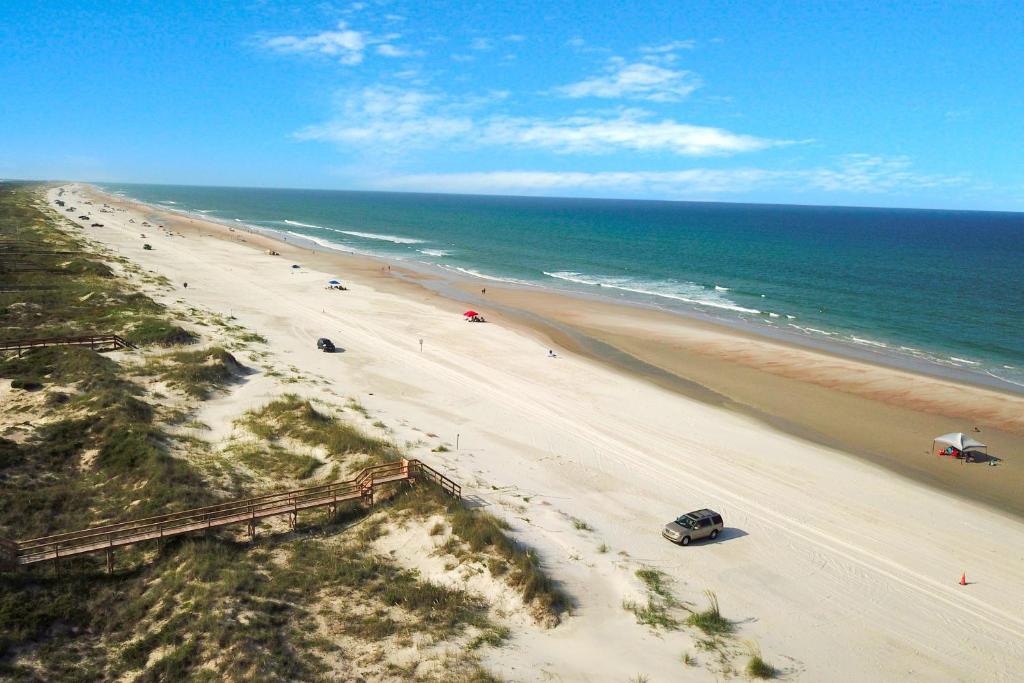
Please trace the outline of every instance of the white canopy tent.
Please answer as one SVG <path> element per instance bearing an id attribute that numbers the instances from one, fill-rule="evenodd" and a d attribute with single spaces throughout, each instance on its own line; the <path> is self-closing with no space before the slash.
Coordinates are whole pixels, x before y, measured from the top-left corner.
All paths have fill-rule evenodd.
<path id="1" fill-rule="evenodd" d="M 962 433 L 949 433 L 933 439 L 933 451 L 935 448 L 936 444 L 955 448 L 962 453 L 969 451 L 985 451 L 987 454 L 987 446 L 984 444 Z"/>

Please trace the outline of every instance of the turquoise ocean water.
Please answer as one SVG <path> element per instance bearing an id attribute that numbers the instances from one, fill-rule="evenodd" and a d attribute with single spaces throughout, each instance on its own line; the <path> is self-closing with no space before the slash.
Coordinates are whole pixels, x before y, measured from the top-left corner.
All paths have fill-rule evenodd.
<path id="1" fill-rule="evenodd" d="M 904 367 L 966 378 L 1024 393 L 1024 214 L 1008 213 L 708 203 L 136 185 L 106 183 L 102 189 L 166 208 L 310 240 L 322 246 L 404 260 L 455 277 L 571 291 L 715 320 L 773 336 Z"/>

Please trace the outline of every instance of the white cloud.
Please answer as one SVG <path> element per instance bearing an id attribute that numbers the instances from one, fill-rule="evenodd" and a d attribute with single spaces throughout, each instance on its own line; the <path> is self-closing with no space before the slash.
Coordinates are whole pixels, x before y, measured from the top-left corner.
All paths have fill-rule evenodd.
<path id="1" fill-rule="evenodd" d="M 306 127 L 295 133 L 296 139 L 334 142 L 352 146 L 371 147 L 390 152 L 387 147 L 397 145 L 420 147 L 431 146 L 439 140 L 449 140 L 469 133 L 473 127 L 472 119 L 446 114 L 431 114 L 426 108 L 437 100 L 437 96 L 417 91 L 385 86 L 378 86 L 342 96 L 339 117 L 326 123 Z"/>
<path id="2" fill-rule="evenodd" d="M 494 45 L 492 40 L 478 37 L 473 39 L 470 45 L 470 49 L 478 51 L 487 51 L 493 49 Z"/>
<path id="3" fill-rule="evenodd" d="M 759 183 L 769 172 L 758 169 L 742 169 L 730 171 L 702 169 L 690 169 L 681 171 L 580 172 L 508 171 L 464 173 L 413 174 L 381 177 L 374 181 L 374 186 L 382 189 L 477 193 L 540 193 L 564 190 L 587 190 L 614 193 L 646 193 L 653 190 L 669 196 L 678 196 L 686 193 L 709 194 L 747 190 Z"/>
<path id="4" fill-rule="evenodd" d="M 511 34 L 504 36 L 503 40 L 510 42 L 522 42 L 526 40 L 525 36 L 521 34 Z"/>
<path id="5" fill-rule="evenodd" d="M 938 174 L 923 174 L 912 170 L 912 162 L 907 156 L 887 157 L 864 154 L 849 154 L 840 158 L 836 168 L 818 168 L 806 175 L 810 186 L 829 191 L 844 191 L 860 193 L 885 193 L 898 190 L 949 187 L 964 185 L 969 182 L 968 176 L 953 176 Z"/>
<path id="6" fill-rule="evenodd" d="M 674 52 L 680 50 L 688 50 L 696 48 L 696 41 L 692 40 L 676 40 L 665 44 L 648 46 L 643 46 L 639 48 L 640 52 L 646 54 L 662 54 Z"/>
<path id="7" fill-rule="evenodd" d="M 507 98 L 508 92 L 494 90 L 487 96 L 450 101 L 434 94 L 392 87 L 376 86 L 342 96 L 339 114 L 327 123 L 307 127 L 296 133 L 296 138 L 370 147 L 400 141 L 419 147 L 440 146 L 526 148 L 546 150 L 561 154 L 595 154 L 625 151 L 691 156 L 728 155 L 795 143 L 785 140 L 769 139 L 731 132 L 725 129 L 681 123 L 670 119 L 654 120 L 648 113 L 637 110 L 624 110 L 610 114 L 556 118 L 492 116 L 477 117 L 472 114 Z M 374 139 L 377 130 L 382 138 Z"/>
<path id="8" fill-rule="evenodd" d="M 580 116 L 552 119 L 497 117 L 490 120 L 485 130 L 485 138 L 499 144 L 519 145 L 547 149 L 561 153 L 600 153 L 623 149 L 644 152 L 663 152 L 687 156 L 710 156 L 752 151 L 792 143 L 791 141 L 773 140 L 735 133 L 719 128 L 692 125 L 669 120 L 649 121 L 644 112 L 626 110 L 614 117 Z"/>
<path id="9" fill-rule="evenodd" d="M 376 51 L 380 55 L 388 57 L 402 57 L 407 56 L 411 53 L 407 50 L 390 44 L 385 43 L 377 46 Z"/>
<path id="10" fill-rule="evenodd" d="M 618 57 L 610 60 L 605 75 L 588 79 L 557 88 L 555 92 L 568 98 L 583 98 L 587 97 L 640 99 L 659 102 L 677 101 L 687 96 L 702 85 L 702 81 L 697 75 L 685 70 L 677 70 L 647 63 L 627 63 Z"/>
<path id="11" fill-rule="evenodd" d="M 332 57 L 338 57 L 344 64 L 357 64 L 361 62 L 367 42 L 365 34 L 348 28 L 345 22 L 340 22 L 337 30 L 324 32 L 306 37 L 287 35 L 270 38 L 263 41 L 263 46 L 278 53 L 317 54 Z"/>
<path id="12" fill-rule="evenodd" d="M 406 50 L 389 44 L 402 36 L 394 33 L 381 36 L 376 36 L 350 28 L 346 22 L 339 22 L 337 29 L 306 36 L 285 35 L 262 39 L 259 45 L 276 53 L 287 54 L 317 55 L 327 57 L 336 58 L 343 64 L 352 65 L 361 64 L 368 46 L 377 45 L 376 52 L 384 56 L 395 57 L 411 54 Z"/>
<path id="13" fill-rule="evenodd" d="M 965 186 L 969 179 L 959 176 L 937 176 L 913 173 L 906 170 L 909 162 L 902 158 L 886 159 L 861 155 L 851 155 L 840 159 L 837 168 L 820 167 L 802 170 L 773 170 L 758 168 L 715 169 L 697 168 L 673 171 L 573 172 L 524 171 L 520 170 L 462 173 L 436 173 L 383 176 L 373 180 L 373 186 L 380 189 L 494 194 L 499 193 L 539 194 L 563 191 L 601 193 L 607 195 L 641 195 L 677 198 L 731 194 L 761 190 L 785 190 L 798 193 L 813 189 L 854 194 L 892 194 L 925 188 Z"/>

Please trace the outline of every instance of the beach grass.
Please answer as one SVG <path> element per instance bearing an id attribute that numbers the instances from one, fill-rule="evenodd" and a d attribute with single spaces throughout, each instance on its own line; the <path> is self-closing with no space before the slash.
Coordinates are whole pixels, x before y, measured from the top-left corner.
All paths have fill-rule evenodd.
<path id="1" fill-rule="evenodd" d="M 687 624 L 698 628 L 709 636 L 719 636 L 732 633 L 734 626 L 733 622 L 725 618 L 721 614 L 717 596 L 712 590 L 705 590 L 704 593 L 709 605 L 705 610 L 692 613 L 687 619 Z"/>
<path id="2" fill-rule="evenodd" d="M 364 456 L 359 460 L 362 466 L 397 460 L 402 456 L 397 446 L 389 441 L 367 435 L 358 428 L 319 409 L 309 400 L 294 394 L 286 394 L 260 408 L 248 412 L 236 422 L 258 437 L 269 442 L 274 442 L 282 438 L 289 438 L 311 447 L 323 447 L 332 458 L 352 462 L 352 456 Z"/>
<path id="3" fill-rule="evenodd" d="M 453 534 L 445 547 L 448 552 L 457 556 L 469 553 L 486 553 L 492 555 L 487 563 L 492 576 L 505 576 L 510 584 L 519 590 L 525 603 L 534 605 L 540 610 L 556 618 L 571 607 L 570 597 L 543 571 L 540 559 L 533 550 L 518 543 L 507 534 L 511 527 L 507 522 L 477 509 L 466 508 L 460 502 L 445 495 L 434 487 L 418 487 L 415 491 L 405 491 L 392 502 L 393 507 L 421 516 L 443 512 Z"/>
<path id="4" fill-rule="evenodd" d="M 47 564 L 0 574 L 0 680 L 317 680 L 328 678 L 342 647 L 359 677 L 374 679 L 399 666 L 387 660 L 389 649 L 416 636 L 427 647 L 459 638 L 474 649 L 503 643 L 508 633 L 490 619 L 486 603 L 464 591 L 426 581 L 415 572 L 373 552 L 370 543 L 384 529 L 355 504 L 334 514 L 306 515 L 295 534 L 262 535 L 254 542 L 237 542 L 231 530 L 212 531 L 202 538 L 179 537 L 117 550 L 113 573 L 105 574 L 103 555 L 62 559 L 59 578 Z M 224 469 L 244 495 L 248 482 L 226 462 L 208 463 L 210 448 L 198 438 L 168 431 L 167 421 L 185 424 L 190 416 L 140 380 L 154 378 L 199 401 L 230 385 L 241 365 L 220 347 L 160 353 L 140 369 L 136 352 L 103 355 L 88 348 L 42 348 L 0 361 L 0 376 L 17 383 L 24 424 L 0 437 L 0 529 L 21 539 L 214 503 L 221 499 L 207 472 Z M 94 331 L 98 326 L 153 345 L 201 340 L 176 325 L 170 313 L 133 289 L 136 281 L 118 275 L 68 232 L 64 220 L 39 206 L 34 186 L 0 183 L 0 241 L 77 251 L 73 266 L 57 270 L 61 288 L 43 295 L 1 295 L 0 325 L 16 338 Z M 350 458 L 353 465 L 398 456 L 392 443 L 371 438 L 300 398 L 288 396 L 246 416 L 255 440 L 245 458 L 264 471 L 277 469 L 297 479 L 309 476 L 320 464 L 316 458 L 294 454 L 277 441 L 282 437 Z M 469 652 L 434 664 L 437 675 L 448 680 L 495 680 Z M 40 267 L 57 266 L 43 254 Z M 122 263 L 124 273 L 140 274 Z M 476 542 L 487 540 L 480 529 Z"/>

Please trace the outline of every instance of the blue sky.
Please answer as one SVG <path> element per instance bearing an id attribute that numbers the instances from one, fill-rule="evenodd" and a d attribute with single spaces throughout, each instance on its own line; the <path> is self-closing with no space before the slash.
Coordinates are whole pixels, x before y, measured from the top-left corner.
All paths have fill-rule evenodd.
<path id="1" fill-rule="evenodd" d="M 568 2 L 273 2 L 8 2 L 0 8 L 0 177 L 165 183 L 394 190 L 1024 210 L 1024 15 L 1018 3 Z"/>

